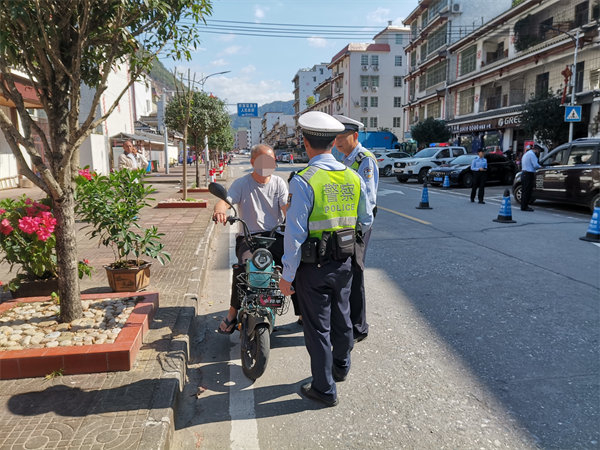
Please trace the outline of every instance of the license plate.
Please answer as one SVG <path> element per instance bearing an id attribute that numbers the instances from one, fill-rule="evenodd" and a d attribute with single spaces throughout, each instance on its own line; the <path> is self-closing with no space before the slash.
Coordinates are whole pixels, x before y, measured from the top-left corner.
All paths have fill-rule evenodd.
<path id="1" fill-rule="evenodd" d="M 434 177 L 434 181 L 442 181 L 442 178 L 440 177 Z"/>
<path id="2" fill-rule="evenodd" d="M 274 308 L 279 308 L 283 306 L 284 297 L 282 296 L 273 296 L 260 294 L 258 299 L 260 304 L 263 306 Z"/>

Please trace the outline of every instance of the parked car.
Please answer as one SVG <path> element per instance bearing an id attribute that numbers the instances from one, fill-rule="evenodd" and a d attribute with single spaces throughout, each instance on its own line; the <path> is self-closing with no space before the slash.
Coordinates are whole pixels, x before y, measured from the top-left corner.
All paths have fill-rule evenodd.
<path id="1" fill-rule="evenodd" d="M 290 158 L 290 152 L 280 152 L 276 154 L 276 161 L 279 162 L 289 162 Z"/>
<path id="2" fill-rule="evenodd" d="M 303 163 L 307 163 L 309 162 L 309 158 L 306 152 L 303 152 L 298 155 L 296 154 L 298 156 L 294 156 L 294 162 Z"/>
<path id="3" fill-rule="evenodd" d="M 417 178 L 418 182 L 422 183 L 426 181 L 428 171 L 434 167 L 449 163 L 458 156 L 467 154 L 466 148 L 457 146 L 440 146 L 436 147 L 429 147 L 420 151 L 413 156 L 394 163 L 394 172 L 399 182 L 407 182 L 409 178 Z"/>
<path id="4" fill-rule="evenodd" d="M 558 146 L 546 156 L 540 159 L 541 168 L 536 171 L 535 182 L 533 193 L 533 200 L 545 200 L 586 206 L 593 212 L 594 206 L 600 199 L 600 138 L 583 138 Z M 516 175 L 513 185 L 513 194 L 516 202 L 520 204 L 522 195 L 521 172 Z"/>
<path id="5" fill-rule="evenodd" d="M 471 163 L 478 156 L 470 154 L 468 155 L 462 155 L 453 160 L 450 164 L 430 169 L 428 176 L 428 182 L 433 185 L 442 185 L 446 175 L 449 176 L 450 186 L 460 186 L 468 188 L 472 186 L 473 178 L 473 174 L 471 170 Z M 505 156 L 497 153 L 489 153 L 484 155 L 488 163 L 487 178 L 486 182 L 498 182 L 508 185 L 512 185 L 517 169 L 516 164 Z"/>
<path id="6" fill-rule="evenodd" d="M 377 160 L 380 176 L 384 177 L 388 177 L 393 175 L 393 165 L 397 160 L 410 157 L 409 153 L 395 151 L 393 152 L 382 152 L 378 151 L 373 153 Z"/>

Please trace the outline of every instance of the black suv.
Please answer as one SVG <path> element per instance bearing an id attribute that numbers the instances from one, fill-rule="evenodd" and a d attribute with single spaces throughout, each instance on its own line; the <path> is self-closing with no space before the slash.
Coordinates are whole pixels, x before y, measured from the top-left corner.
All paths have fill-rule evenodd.
<path id="1" fill-rule="evenodd" d="M 586 206 L 593 212 L 594 205 L 600 200 L 600 138 L 583 138 L 558 146 L 546 156 L 540 159 L 541 168 L 536 170 L 535 185 L 532 199 L 545 200 Z M 515 178 L 513 185 L 513 194 L 516 201 L 520 204 L 522 192 L 521 173 L 520 171 Z"/>

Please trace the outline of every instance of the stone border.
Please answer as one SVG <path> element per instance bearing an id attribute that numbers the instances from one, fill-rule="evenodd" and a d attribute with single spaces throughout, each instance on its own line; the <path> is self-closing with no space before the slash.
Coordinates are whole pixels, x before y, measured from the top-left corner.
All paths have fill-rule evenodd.
<path id="1" fill-rule="evenodd" d="M 194 202 L 186 201 L 182 201 L 170 202 L 160 202 L 154 207 L 159 208 L 207 208 L 207 201 L 201 200 L 203 201 L 196 201 Z"/>
<path id="2" fill-rule="evenodd" d="M 157 292 L 151 293 L 118 293 L 82 294 L 82 299 L 91 300 L 110 298 L 143 297 L 136 305 L 117 337 L 114 343 L 73 346 L 5 351 L 0 351 L 0 379 L 26 378 L 44 376 L 55 371 L 62 370 L 63 375 L 130 370 L 134 363 L 138 352 L 149 329 L 150 324 L 158 307 L 159 297 Z M 43 301 L 47 301 L 49 297 L 30 297 L 11 300 L 0 305 L 0 312 L 10 309 L 20 303 L 29 303 Z"/>

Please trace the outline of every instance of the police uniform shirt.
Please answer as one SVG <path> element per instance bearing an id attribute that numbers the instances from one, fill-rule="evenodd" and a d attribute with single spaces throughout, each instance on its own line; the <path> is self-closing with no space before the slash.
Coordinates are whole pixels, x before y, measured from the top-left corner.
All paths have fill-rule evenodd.
<path id="1" fill-rule="evenodd" d="M 481 157 L 477 156 L 472 162 L 471 166 L 471 170 L 474 171 L 479 171 L 479 169 L 487 169 L 487 161 L 485 157 Z"/>
<path id="2" fill-rule="evenodd" d="M 301 259 L 300 247 L 308 237 L 308 221 L 314 202 L 314 194 L 309 184 L 301 176 L 294 176 L 288 185 L 290 191 L 288 204 L 285 235 L 284 240 L 284 255 L 282 259 L 283 268 L 282 277 L 289 282 L 293 281 Z M 367 208 L 367 199 L 365 195 L 365 184 L 360 176 L 361 189 L 358 207 L 358 224 L 365 233 L 373 223 L 372 208 Z M 328 170 L 342 170 L 347 167 L 339 162 L 329 153 L 325 153 L 316 156 L 310 160 L 309 165 Z"/>
<path id="3" fill-rule="evenodd" d="M 528 150 L 523 156 L 521 160 L 522 171 L 535 173 L 536 169 L 541 167 L 538 162 L 537 157 L 533 150 Z"/>
<path id="4" fill-rule="evenodd" d="M 365 156 L 360 163 L 357 172 L 366 185 L 366 192 L 367 208 L 372 211 L 376 204 L 379 172 L 376 162 L 373 158 Z M 350 154 L 343 159 L 343 164 L 349 167 L 354 163 L 358 155 L 359 151 L 365 151 L 364 147 L 359 143 Z"/>

